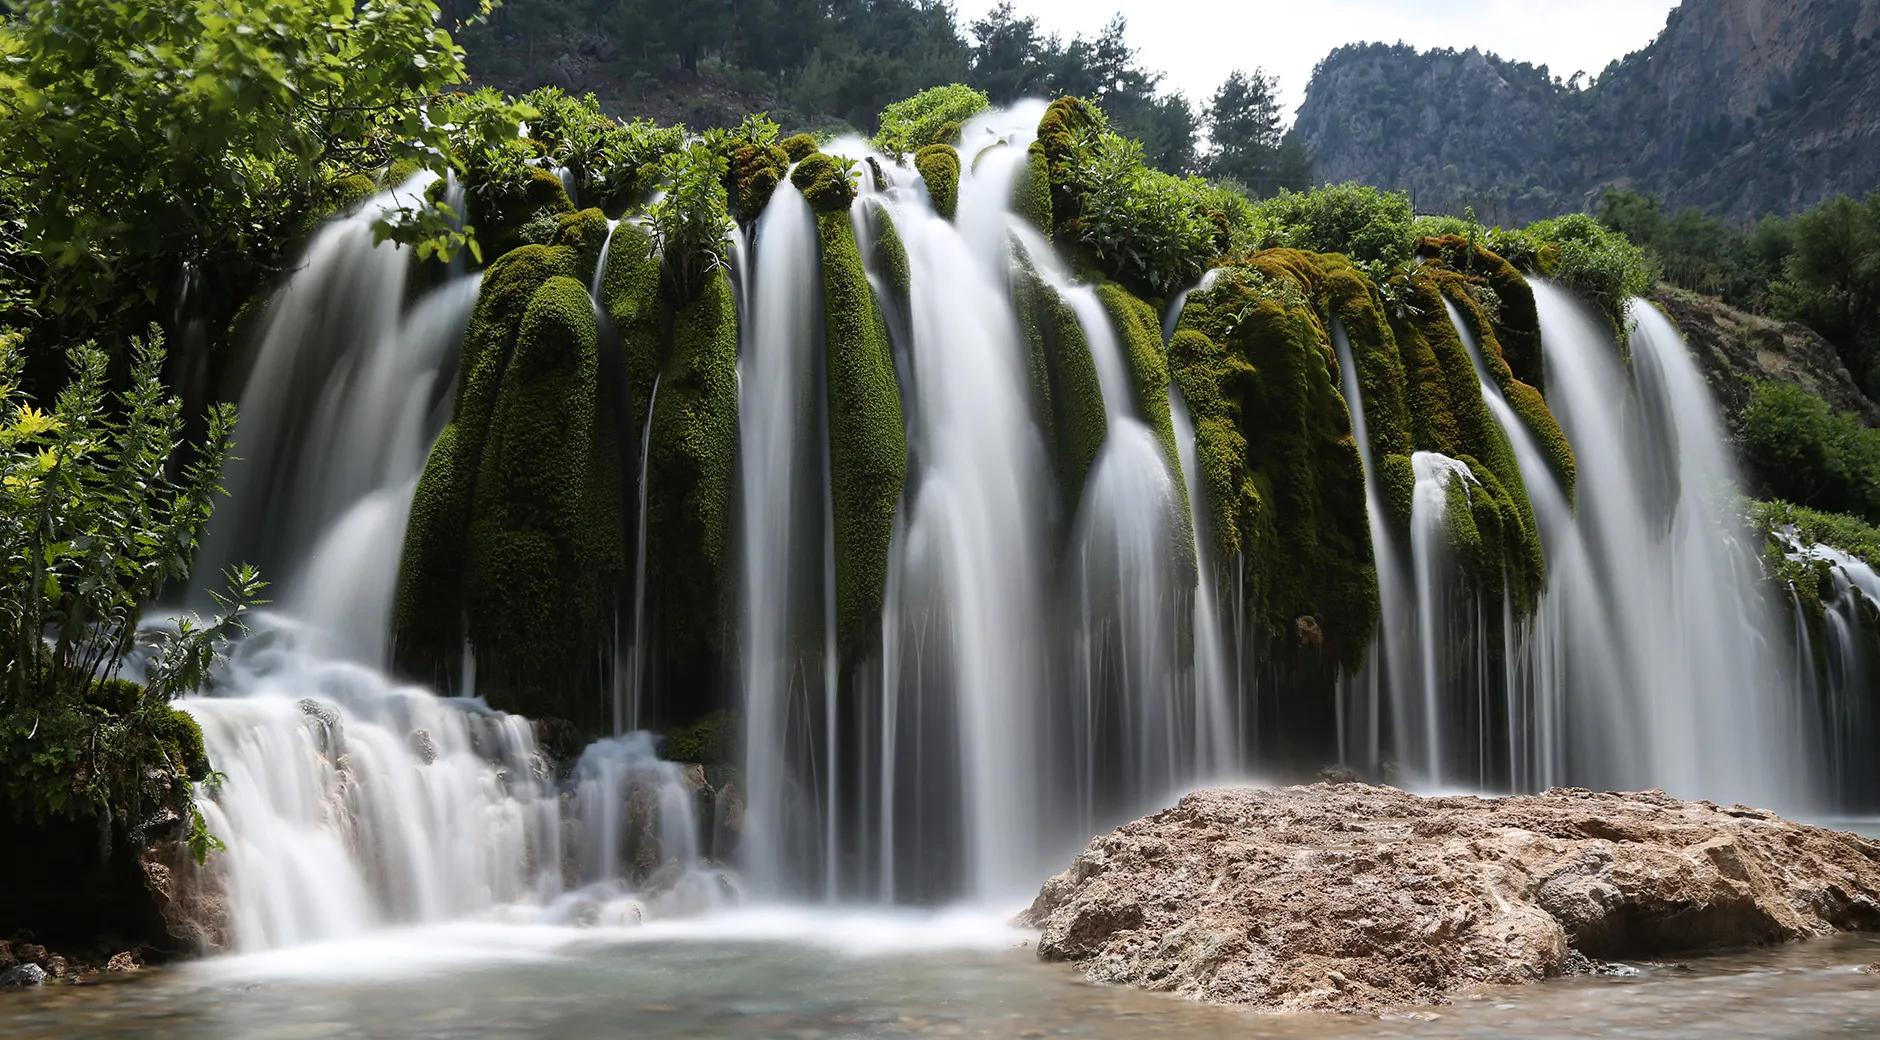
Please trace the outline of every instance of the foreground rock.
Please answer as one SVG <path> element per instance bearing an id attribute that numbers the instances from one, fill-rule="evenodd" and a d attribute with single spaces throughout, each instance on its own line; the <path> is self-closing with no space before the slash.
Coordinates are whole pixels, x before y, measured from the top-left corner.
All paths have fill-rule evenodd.
<path id="1" fill-rule="evenodd" d="M 1209 789 L 1095 840 L 1066 871 L 1049 880 L 1021 921 L 1041 929 L 1040 957 L 1076 963 L 1089 978 L 1266 1010 L 1372 1012 L 1442 1001 L 1466 986 L 1531 982 L 1609 960 L 1794 940 L 1836 931 L 1880 929 L 1880 844 L 1850 834 L 1793 824 L 1762 810 L 1676 800 L 1659 792 L 1601 795 L 1573 789 L 1505 799 L 1423 798 L 1385 787 L 1344 783 L 1273 789 Z"/>

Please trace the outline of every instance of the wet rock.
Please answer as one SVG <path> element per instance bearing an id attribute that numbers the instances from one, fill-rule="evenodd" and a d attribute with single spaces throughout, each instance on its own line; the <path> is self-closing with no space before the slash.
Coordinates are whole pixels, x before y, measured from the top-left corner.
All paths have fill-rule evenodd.
<path id="1" fill-rule="evenodd" d="M 120 973 L 138 970 L 141 966 L 136 957 L 130 950 L 118 952 L 110 957 L 105 967 L 105 971 L 111 973 Z"/>
<path id="2" fill-rule="evenodd" d="M 44 966 L 50 957 L 49 951 L 42 945 L 30 942 L 16 942 L 12 948 L 13 956 L 20 963 Z"/>
<path id="3" fill-rule="evenodd" d="M 1789 822 L 1762 811 L 1674 799 L 1660 792 L 1602 795 L 1574 789 L 1503 799 L 1419 797 L 1386 787 L 1341 783 L 1274 789 L 1204 790 L 1189 795 L 1174 807 L 1099 837 L 1061 874 L 1049 880 L 1021 921 L 1040 929 L 1039 956 L 1074 963 L 1090 978 L 1266 1010 L 1376 1012 L 1443 1002 L 1465 987 L 1529 982 L 1560 974 L 1626 971 L 1610 961 L 1799 939 L 1840 930 L 1880 929 L 1880 842 Z"/>
<path id="4" fill-rule="evenodd" d="M 0 972 L 0 989 L 22 988 L 41 985 L 47 981 L 49 975 L 45 969 L 34 963 L 22 963 Z"/>
<path id="5" fill-rule="evenodd" d="M 63 978 L 68 974 L 69 966 L 65 957 L 55 954 L 48 958 L 45 966 L 48 974 L 54 978 Z"/>
<path id="6" fill-rule="evenodd" d="M 408 736 L 408 742 L 411 749 L 418 758 L 427 765 L 435 762 L 438 752 L 435 740 L 428 731 L 420 728 L 412 731 Z"/>

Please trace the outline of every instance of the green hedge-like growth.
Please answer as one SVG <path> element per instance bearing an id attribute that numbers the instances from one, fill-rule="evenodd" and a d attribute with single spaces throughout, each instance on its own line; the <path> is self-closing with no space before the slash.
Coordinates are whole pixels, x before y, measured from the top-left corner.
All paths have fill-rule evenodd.
<path id="1" fill-rule="evenodd" d="M 853 162 L 817 152 L 798 163 L 792 174 L 792 182 L 801 192 L 814 210 L 821 213 L 845 210 L 854 199 L 856 192 L 853 180 Z"/>
<path id="2" fill-rule="evenodd" d="M 959 154 L 951 145 L 935 144 L 922 147 L 915 155 L 915 167 L 924 179 L 935 210 L 942 217 L 951 220 L 956 215 L 961 167 Z"/>
<path id="3" fill-rule="evenodd" d="M 872 645 L 883 599 L 894 516 L 906 476 L 907 446 L 893 356 L 886 323 L 877 308 L 846 211 L 818 216 L 827 364 L 828 434 L 836 576 L 836 610 L 840 650 L 846 659 Z"/>

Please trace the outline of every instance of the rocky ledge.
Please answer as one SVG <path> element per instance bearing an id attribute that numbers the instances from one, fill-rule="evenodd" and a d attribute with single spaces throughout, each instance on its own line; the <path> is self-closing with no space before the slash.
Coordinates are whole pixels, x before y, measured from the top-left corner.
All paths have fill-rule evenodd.
<path id="1" fill-rule="evenodd" d="M 1597 967 L 1604 961 L 1795 940 L 1841 930 L 1880 930 L 1880 844 L 1851 834 L 1791 823 L 1763 810 L 1680 800 L 1655 791 L 1625 794 L 1566 789 L 1510 798 L 1420 797 L 1387 787 L 1340 783 L 1286 788 L 1204 790 L 1093 841 L 1066 871 L 1049 880 L 1020 921 L 1041 930 L 1040 957 L 1077 964 L 1090 979 L 1269 1011 L 1373 1012 L 1442 1002 L 1465 987 L 1523 983 Z"/>

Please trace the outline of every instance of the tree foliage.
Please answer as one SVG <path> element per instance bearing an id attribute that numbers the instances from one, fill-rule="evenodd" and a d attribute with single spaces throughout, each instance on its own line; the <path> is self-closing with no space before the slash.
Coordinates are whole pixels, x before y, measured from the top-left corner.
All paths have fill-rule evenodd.
<path id="1" fill-rule="evenodd" d="M 336 174 L 406 162 L 444 172 L 462 142 L 451 126 L 426 119 L 425 106 L 465 79 L 463 56 L 431 0 L 96 0 L 82 3 L 31 3 L 0 24 L 0 122 L 0 196 L 13 246 L 33 259 L 33 305 L 48 315 L 97 320 L 141 313 L 189 267 L 234 255 L 252 259 L 276 256 L 302 214 L 319 203 Z M 415 204 L 409 218 L 392 232 L 446 254 L 465 242 L 447 214 Z M 506 127 L 513 138 L 515 109 Z"/>
<path id="2" fill-rule="evenodd" d="M 1260 199 L 1286 190 L 1299 191 L 1311 186 L 1311 168 L 1303 146 L 1285 132 L 1277 77 L 1257 69 L 1251 75 L 1235 70 L 1217 90 L 1206 108 L 1204 119 L 1211 144 L 1204 164 L 1210 177 L 1238 182 L 1249 195 Z"/>

